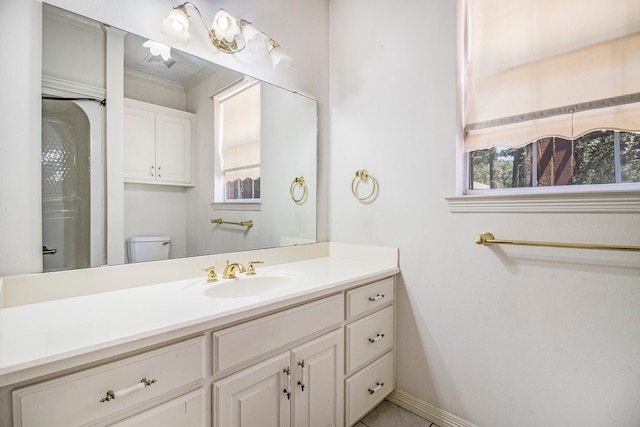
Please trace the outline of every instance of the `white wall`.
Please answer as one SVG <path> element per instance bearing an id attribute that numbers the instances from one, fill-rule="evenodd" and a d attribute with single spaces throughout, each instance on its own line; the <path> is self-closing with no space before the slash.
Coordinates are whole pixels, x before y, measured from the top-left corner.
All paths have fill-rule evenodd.
<path id="1" fill-rule="evenodd" d="M 397 304 L 397 388 L 483 427 L 540 426 L 637 426 L 640 421 L 640 260 L 639 254 L 519 247 L 487 248 L 474 245 L 474 236 L 487 229 L 502 238 L 640 244 L 640 214 L 451 214 L 444 197 L 455 194 L 455 42 L 456 12 L 453 0 L 402 0 L 392 3 L 380 0 L 342 0 L 331 2 L 331 81 L 330 240 L 400 247 L 401 276 Z M 365 168 L 380 181 L 379 198 L 366 205 L 351 196 L 350 185 L 355 170 Z"/>
<path id="2" fill-rule="evenodd" d="M 0 105 L 0 254 L 0 276 L 41 271 L 40 142 L 40 103 L 42 38 L 41 22 L 42 4 L 40 0 L 28 0 L 15 3 L 0 1 L 0 52 L 4 58 L 10 58 L 11 66 L 5 67 L 0 84 L 2 95 Z M 327 240 L 327 192 L 322 186 L 326 182 L 328 147 L 328 0 L 305 0 L 292 3 L 284 0 L 270 1 L 268 5 L 258 0 L 251 0 L 240 3 L 229 0 L 222 0 L 214 3 L 204 2 L 198 5 L 205 16 L 212 18 L 218 7 L 224 7 L 232 13 L 247 18 L 278 41 L 295 60 L 292 68 L 280 71 L 273 70 L 267 57 L 254 57 L 248 52 L 233 56 L 217 53 L 210 45 L 205 32 L 194 32 L 191 45 L 184 50 L 249 75 L 316 98 L 319 106 L 319 157 L 322 167 L 319 171 L 319 240 Z M 51 0 L 51 4 L 153 39 L 163 40 L 164 36 L 159 29 L 159 24 L 177 2 L 170 0 L 144 0 L 133 2 L 122 0 Z M 199 24 L 196 19 L 193 24 L 196 29 Z"/>
<path id="3" fill-rule="evenodd" d="M 2 71 L 0 105 L 0 224 L 2 228 L 0 243 L 0 275 L 42 271 L 41 240 L 41 206 L 40 202 L 41 186 L 40 142 L 41 134 L 41 101 L 40 97 L 41 77 L 41 59 L 40 48 L 33 52 L 31 47 L 41 45 L 41 5 L 28 1 L 14 3 L 1 1 L 0 9 L 0 56 L 11 59 L 12 64 Z M 29 195 L 37 195 L 37 200 Z"/>

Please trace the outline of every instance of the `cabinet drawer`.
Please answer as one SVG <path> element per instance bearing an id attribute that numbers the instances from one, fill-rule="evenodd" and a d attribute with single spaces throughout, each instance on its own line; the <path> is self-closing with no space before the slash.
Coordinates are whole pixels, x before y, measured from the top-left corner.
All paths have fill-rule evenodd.
<path id="1" fill-rule="evenodd" d="M 112 427 L 140 427 L 149 426 L 160 427 L 164 426 L 169 427 L 179 426 L 200 427 L 205 427 L 205 394 L 203 388 L 196 391 L 172 400 L 134 416 L 112 425 Z"/>
<path id="2" fill-rule="evenodd" d="M 384 399 L 394 389 L 393 376 L 393 352 L 389 352 L 384 356 L 350 378 L 346 380 L 346 418 L 348 427 L 352 425 Z"/>
<path id="3" fill-rule="evenodd" d="M 240 364 L 260 355 L 279 348 L 297 340 L 335 325 L 344 320 L 344 301 L 343 293 L 317 301 L 229 328 L 214 332 L 214 375 Z"/>
<path id="4" fill-rule="evenodd" d="M 347 362 L 346 371 L 350 373 L 372 360 L 386 351 L 392 348 L 394 341 L 393 307 L 389 307 L 350 324 L 346 326 L 347 344 Z"/>
<path id="5" fill-rule="evenodd" d="M 350 319 L 379 307 L 394 300 L 394 279 L 391 277 L 386 279 L 364 286 L 351 290 L 347 292 L 347 318 Z"/>
<path id="6" fill-rule="evenodd" d="M 204 337 L 200 337 L 115 362 L 23 388 L 13 391 L 14 425 L 23 427 L 36 426 L 66 426 L 83 425 L 101 420 L 202 379 L 204 375 Z M 116 392 L 116 398 L 108 401 L 101 401 L 110 389 Z M 146 388 L 141 382 L 143 378 L 156 381 Z"/>

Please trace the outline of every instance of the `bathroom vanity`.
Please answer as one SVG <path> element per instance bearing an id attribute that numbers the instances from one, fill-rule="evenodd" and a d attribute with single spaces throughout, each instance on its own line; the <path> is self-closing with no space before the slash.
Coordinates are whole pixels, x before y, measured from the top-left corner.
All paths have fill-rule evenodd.
<path id="1" fill-rule="evenodd" d="M 38 275 L 2 279 L 4 308 L 0 309 L 0 425 L 29 426 L 113 425 L 196 426 L 352 426 L 394 389 L 394 276 L 399 272 L 397 249 L 330 243 L 308 245 L 67 272 L 45 278 Z M 236 279 L 223 279 L 221 273 L 227 259 L 246 265 L 250 261 L 265 261 L 256 267 L 256 276 L 238 274 Z M 209 284 L 201 268 L 216 266 L 219 280 Z M 47 291 L 47 284 L 61 288 L 57 295 Z M 93 290 L 83 289 L 83 283 Z"/>

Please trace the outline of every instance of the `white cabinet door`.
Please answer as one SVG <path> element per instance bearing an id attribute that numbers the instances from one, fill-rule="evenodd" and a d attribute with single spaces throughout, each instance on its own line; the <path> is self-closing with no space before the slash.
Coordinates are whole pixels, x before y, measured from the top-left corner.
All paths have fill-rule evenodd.
<path id="1" fill-rule="evenodd" d="M 125 169 L 124 173 L 125 179 L 137 182 L 155 182 L 155 156 L 156 138 L 155 115 L 153 112 L 135 107 L 126 106 L 124 116 L 124 159 Z"/>
<path id="2" fill-rule="evenodd" d="M 290 409 L 292 380 L 290 373 L 290 353 L 287 352 L 245 369 L 224 379 L 214 382 L 213 387 L 214 408 L 213 409 L 214 427 L 288 427 L 290 423 Z"/>
<path id="3" fill-rule="evenodd" d="M 180 117 L 167 115 L 158 113 L 156 116 L 156 180 L 165 183 L 173 183 L 192 184 L 192 120 Z"/>
<path id="4" fill-rule="evenodd" d="M 189 186 L 194 185 L 193 176 L 195 115 L 188 113 L 134 100 L 126 99 L 124 111 L 124 177 L 126 182 Z"/>
<path id="5" fill-rule="evenodd" d="M 294 427 L 339 427 L 343 426 L 343 341 L 343 331 L 341 329 L 322 336 L 308 343 L 302 345 L 292 350 L 292 368 L 295 373 L 294 381 L 293 412 L 292 416 Z"/>

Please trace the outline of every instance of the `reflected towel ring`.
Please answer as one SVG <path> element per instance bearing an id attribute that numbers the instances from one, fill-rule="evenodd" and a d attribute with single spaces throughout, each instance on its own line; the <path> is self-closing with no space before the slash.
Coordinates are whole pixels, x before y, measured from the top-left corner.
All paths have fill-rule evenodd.
<path id="1" fill-rule="evenodd" d="M 355 171 L 355 177 L 353 178 L 351 187 L 354 197 L 361 201 L 366 201 L 370 199 L 377 193 L 378 185 L 377 181 L 369 172 L 364 169 Z M 360 196 L 357 191 L 357 186 L 360 181 L 366 181 L 370 178 L 373 185 L 373 188 L 369 194 L 363 197 Z"/>
<path id="2" fill-rule="evenodd" d="M 303 203 L 307 196 L 307 188 L 306 183 L 304 177 L 296 177 L 293 181 L 290 187 L 290 193 L 291 197 L 294 202 L 299 204 Z M 298 198 L 296 198 L 294 192 L 296 187 L 302 187 L 302 195 Z"/>

